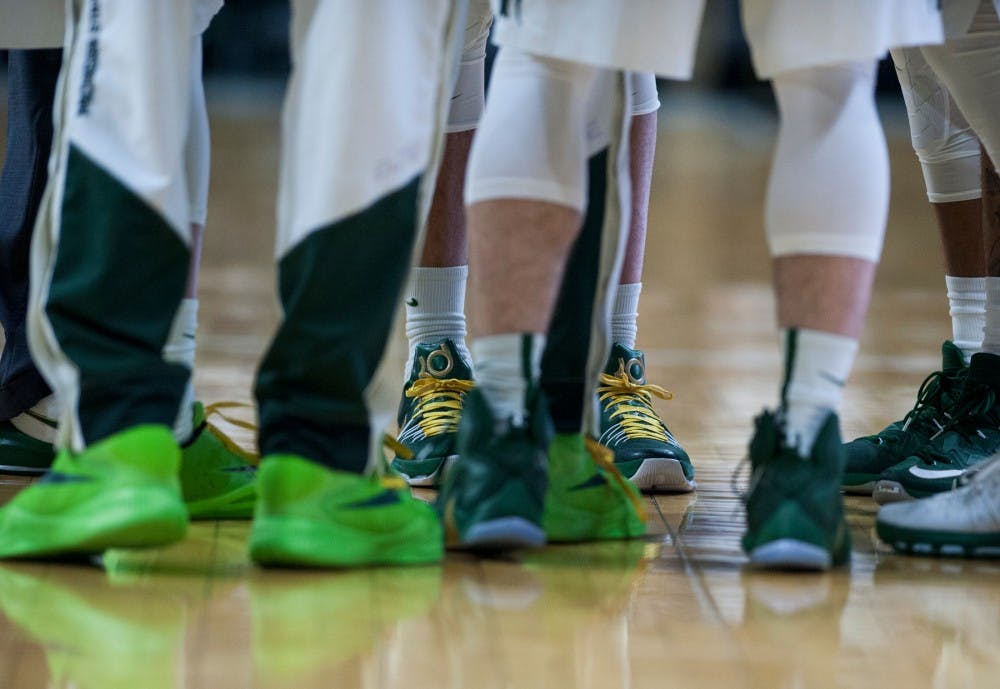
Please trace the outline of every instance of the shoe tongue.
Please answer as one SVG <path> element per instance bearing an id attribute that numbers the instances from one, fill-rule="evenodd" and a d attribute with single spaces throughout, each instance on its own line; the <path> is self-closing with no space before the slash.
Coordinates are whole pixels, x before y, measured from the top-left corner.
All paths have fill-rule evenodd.
<path id="1" fill-rule="evenodd" d="M 642 351 L 626 347 L 618 343 L 614 343 L 604 372 L 610 375 L 617 375 L 620 369 L 627 373 L 632 382 L 645 383 L 645 368 L 644 355 Z"/>
<path id="2" fill-rule="evenodd" d="M 969 371 L 969 380 L 981 383 L 989 386 L 1000 391 L 1000 356 L 983 352 L 974 354 L 971 359 Z"/>
<path id="3" fill-rule="evenodd" d="M 950 341 L 947 340 L 942 343 L 942 369 L 946 372 L 955 372 L 965 367 L 965 361 L 963 353 L 960 348 Z"/>
<path id="4" fill-rule="evenodd" d="M 781 442 L 780 437 L 781 430 L 776 418 L 770 411 L 764 410 L 755 420 L 755 432 L 751 440 L 749 448 L 749 454 L 752 459 L 764 460 L 773 456 L 776 452 Z"/>
<path id="5" fill-rule="evenodd" d="M 471 380 L 472 376 L 471 366 L 458 351 L 453 340 L 447 338 L 438 342 L 418 344 L 415 349 L 413 366 L 410 376 L 411 381 L 421 377 L 428 377 L 441 379 L 452 378 Z"/>

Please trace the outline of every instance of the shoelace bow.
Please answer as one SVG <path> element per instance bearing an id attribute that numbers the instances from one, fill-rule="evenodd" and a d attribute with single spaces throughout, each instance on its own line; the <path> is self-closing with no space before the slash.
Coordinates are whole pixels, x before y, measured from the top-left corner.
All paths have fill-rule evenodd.
<path id="1" fill-rule="evenodd" d="M 944 386 L 945 371 L 941 370 L 931 373 L 924 380 L 918 390 L 916 401 L 913 408 L 904 416 L 902 429 L 907 430 L 912 422 L 926 409 L 939 407 Z M 938 422 L 939 430 L 942 426 Z"/>
<path id="2" fill-rule="evenodd" d="M 634 383 L 623 370 L 615 375 L 601 372 L 599 380 L 601 384 L 597 389 L 600 402 L 604 403 L 605 410 L 617 405 L 617 409 L 610 414 L 611 421 L 620 416 L 619 424 L 626 437 L 632 439 L 645 438 L 666 442 L 670 439 L 662 422 L 651 405 L 653 395 L 665 400 L 673 399 L 673 393 L 658 385 Z"/>
<path id="3" fill-rule="evenodd" d="M 383 488 L 399 490 L 408 488 L 408 484 L 405 479 L 392 469 L 384 453 L 382 453 L 379 468 L 379 480 Z M 397 457 L 404 459 L 412 459 L 413 456 L 411 451 L 390 434 L 384 432 L 382 440 L 384 447 L 394 452 Z"/>
<path id="4" fill-rule="evenodd" d="M 249 463 L 255 465 L 259 464 L 259 454 L 246 451 L 217 426 L 208 420 L 211 415 L 215 415 L 221 418 L 231 425 L 251 431 L 256 435 L 258 428 L 257 424 L 234 417 L 222 410 L 241 409 L 255 410 L 254 404 L 232 401 L 220 401 L 204 406 L 205 425 L 224 445 L 228 450 L 242 457 Z M 407 481 L 390 469 L 384 455 L 379 474 L 379 480 L 383 487 L 390 489 L 400 489 L 408 487 Z M 383 436 L 383 445 L 394 452 L 397 456 L 407 459 L 412 458 L 412 453 L 408 448 L 386 432 Z"/>
<path id="5" fill-rule="evenodd" d="M 948 376 L 945 371 L 939 370 L 931 373 L 926 377 L 919 387 L 915 404 L 902 419 L 901 431 L 905 431 L 909 429 L 912 423 L 919 419 L 923 414 L 925 410 L 932 409 L 940 410 L 946 419 L 951 419 L 951 413 L 941 408 L 941 400 L 944 388 L 943 382 Z M 936 427 L 935 433 L 941 432 L 945 426 L 938 420 L 936 412 L 928 421 Z M 880 434 L 867 435 L 867 440 L 881 442 Z"/>
<path id="6" fill-rule="evenodd" d="M 204 406 L 205 426 L 230 452 L 240 457 L 248 463 L 255 466 L 259 464 L 260 458 L 258 453 L 245 450 L 238 444 L 224 431 L 218 426 L 209 420 L 211 416 L 215 415 L 232 425 L 252 432 L 256 438 L 258 427 L 256 423 L 237 418 L 222 410 L 243 409 L 255 410 L 254 405 L 248 403 L 232 401 L 220 401 Z"/>
<path id="7" fill-rule="evenodd" d="M 613 480 L 619 484 L 630 500 L 636 513 L 645 524 L 646 514 L 644 505 L 641 499 L 636 494 L 635 490 L 628 482 L 614 464 L 614 452 L 594 439 L 588 436 L 584 438 L 586 449 L 595 463 L 609 474 Z"/>
<path id="8" fill-rule="evenodd" d="M 474 388 L 474 381 L 453 378 L 439 379 L 429 377 L 416 379 L 406 391 L 405 395 L 416 400 L 412 417 L 425 438 L 455 431 L 460 420 L 463 403 L 463 395 Z"/>
<path id="9" fill-rule="evenodd" d="M 989 419 L 987 415 L 997 405 L 997 394 L 990 386 L 980 385 L 969 394 L 963 394 L 963 398 L 956 405 L 950 421 L 939 429 L 931 439 L 935 438 L 948 431 L 954 431 L 967 438 L 976 435 L 984 439 L 988 437 L 981 431 L 981 425 L 995 425 L 995 420 Z M 940 463 L 952 464 L 950 456 L 937 450 L 931 443 L 917 453 L 923 463 L 927 464 Z"/>

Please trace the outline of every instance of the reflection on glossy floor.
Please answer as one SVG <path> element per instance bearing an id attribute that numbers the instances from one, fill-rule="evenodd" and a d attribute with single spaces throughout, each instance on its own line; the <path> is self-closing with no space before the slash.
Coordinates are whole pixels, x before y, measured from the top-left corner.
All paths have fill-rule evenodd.
<path id="1" fill-rule="evenodd" d="M 760 209 L 773 127 L 771 116 L 744 105 L 667 97 L 664 101 L 640 331 L 652 379 L 676 393 L 659 407 L 696 462 L 700 491 L 692 496 L 662 496 L 647 500 L 652 536 L 641 542 L 557 547 L 496 561 L 451 555 L 442 567 L 327 573 L 256 570 L 245 559 L 246 523 L 198 524 L 185 542 L 165 550 L 107 555 L 103 570 L 90 565 L 0 564 L 0 688 L 75 687 L 86 689 L 201 687 L 483 688 L 808 687 L 995 687 L 1000 666 L 1000 564 L 896 557 L 872 540 L 873 502 L 849 499 L 855 553 L 851 571 L 818 576 L 746 572 L 738 544 L 743 514 L 731 478 L 744 451 L 752 416 L 775 399 L 778 365 Z M 198 388 L 203 400 L 248 399 L 254 363 L 276 321 L 270 264 L 277 133 L 275 100 L 255 99 L 249 114 L 241 102 L 216 103 L 213 195 L 203 276 Z M 947 309 L 934 230 L 898 110 L 889 113 L 895 190 L 885 261 L 843 418 L 847 436 L 871 432 L 907 410 L 920 379 L 936 366 L 939 342 L 948 335 Z M 23 484 L 10 480 L 0 485 L 1 501 Z"/>

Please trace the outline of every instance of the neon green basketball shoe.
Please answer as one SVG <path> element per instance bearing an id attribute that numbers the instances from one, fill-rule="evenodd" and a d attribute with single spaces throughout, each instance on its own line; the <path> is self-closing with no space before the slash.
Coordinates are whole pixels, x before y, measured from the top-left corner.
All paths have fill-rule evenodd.
<path id="1" fill-rule="evenodd" d="M 595 441 L 580 434 L 556 434 L 548 449 L 548 485 L 543 516 L 543 525 L 548 541 L 563 542 L 633 538 L 645 534 L 645 511 L 637 489 L 622 477 L 615 467 L 612 452 Z"/>
<path id="2" fill-rule="evenodd" d="M 413 497 L 403 480 L 333 470 L 295 455 L 271 455 L 262 460 L 259 476 L 259 499 L 250 537 L 249 548 L 251 558 L 260 565 L 315 567 L 355 567 L 371 565 L 401 565 L 439 562 L 443 557 L 443 538 L 439 519 L 431 506 Z"/>
<path id="3" fill-rule="evenodd" d="M 48 474 L 22 491 L 0 510 L 0 558 L 28 558 L 99 553 L 111 547 L 145 547 L 169 544 L 184 538 L 188 520 L 178 481 L 179 450 L 170 430 L 166 426 L 142 425 L 119 432 L 91 446 L 80 454 L 60 453 Z"/>

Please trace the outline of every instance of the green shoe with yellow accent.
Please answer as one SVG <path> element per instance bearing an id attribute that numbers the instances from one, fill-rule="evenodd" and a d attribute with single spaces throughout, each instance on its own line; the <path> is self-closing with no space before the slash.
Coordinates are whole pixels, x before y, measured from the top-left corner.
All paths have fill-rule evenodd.
<path id="1" fill-rule="evenodd" d="M 404 388 L 397 420 L 401 428 L 397 440 L 412 452 L 412 458 L 397 457 L 390 465 L 413 486 L 439 486 L 448 464 L 456 458 L 455 441 L 466 394 L 473 388 L 472 369 L 452 340 L 445 339 L 439 342 L 420 344 L 415 349 L 411 374 Z"/>
<path id="2" fill-rule="evenodd" d="M 258 480 L 259 497 L 249 542 L 250 557 L 259 565 L 328 568 L 342 568 L 375 565 L 407 565 L 439 562 L 443 557 L 443 541 L 440 521 L 431 506 L 413 497 L 403 480 L 333 470 L 296 455 L 271 455 L 262 460 Z"/>
<path id="3" fill-rule="evenodd" d="M 256 497 L 256 456 L 245 451 L 207 420 L 206 408 L 199 401 L 193 404 L 194 432 L 190 440 L 182 446 L 180 474 L 182 493 L 191 518 L 195 520 L 220 519 L 252 519 Z M 209 413 L 216 411 L 217 405 L 211 405 L 208 409 Z"/>
<path id="4" fill-rule="evenodd" d="M 644 507 L 637 489 L 620 475 L 614 465 L 611 451 L 581 434 L 556 434 L 548 449 L 548 485 L 543 516 L 543 526 L 549 542 L 567 542 L 634 538 L 644 535 L 646 531 Z"/>
<path id="5" fill-rule="evenodd" d="M 655 492 L 692 492 L 695 488 L 694 469 L 688 456 L 652 406 L 652 396 L 671 400 L 672 394 L 660 386 L 648 384 L 645 377 L 644 353 L 614 342 L 607 365 L 601 376 L 597 394 L 601 409 L 600 443 L 613 451 L 618 470 L 641 490 Z"/>
<path id="6" fill-rule="evenodd" d="M 189 522 L 178 482 L 179 450 L 169 428 L 156 425 L 141 425 L 112 435 L 76 455 L 61 451 L 48 474 L 19 493 L 0 510 L 0 558 L 31 558 L 100 553 L 109 548 L 146 547 L 165 545 L 183 539 Z"/>

